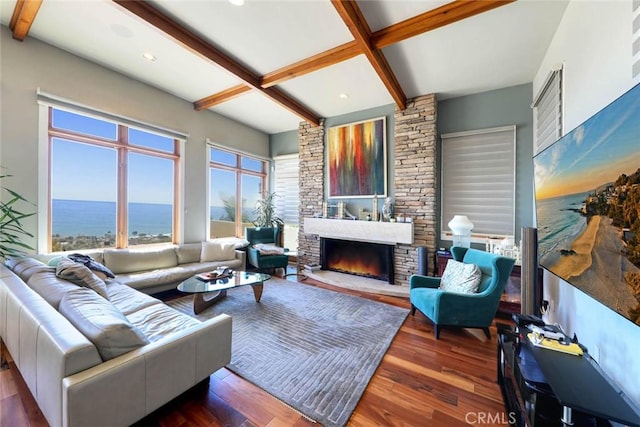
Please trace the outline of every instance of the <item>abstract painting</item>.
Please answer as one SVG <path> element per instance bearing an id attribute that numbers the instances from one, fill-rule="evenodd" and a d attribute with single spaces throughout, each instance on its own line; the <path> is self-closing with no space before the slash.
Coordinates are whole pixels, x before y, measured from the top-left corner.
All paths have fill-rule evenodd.
<path id="1" fill-rule="evenodd" d="M 385 117 L 328 128 L 328 153 L 329 197 L 334 198 L 386 196 L 386 134 Z"/>

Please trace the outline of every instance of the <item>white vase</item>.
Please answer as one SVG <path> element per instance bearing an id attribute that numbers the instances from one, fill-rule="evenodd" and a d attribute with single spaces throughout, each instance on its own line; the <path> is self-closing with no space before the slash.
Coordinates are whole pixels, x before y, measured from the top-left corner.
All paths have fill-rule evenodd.
<path id="1" fill-rule="evenodd" d="M 471 231 L 473 228 L 473 224 L 466 216 L 462 215 L 455 215 L 453 219 L 448 223 L 449 228 L 451 229 L 452 233 L 453 246 L 470 247 L 470 243 Z"/>

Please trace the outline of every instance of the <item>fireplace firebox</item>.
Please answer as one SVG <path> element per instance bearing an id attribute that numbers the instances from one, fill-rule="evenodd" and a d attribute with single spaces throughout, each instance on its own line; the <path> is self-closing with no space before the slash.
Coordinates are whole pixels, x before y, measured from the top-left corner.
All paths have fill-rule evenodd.
<path id="1" fill-rule="evenodd" d="M 391 284 L 395 283 L 394 272 L 394 245 L 389 245 L 369 242 L 351 241 L 337 239 L 321 238 L 320 247 L 321 269 L 334 271 L 387 281 Z"/>

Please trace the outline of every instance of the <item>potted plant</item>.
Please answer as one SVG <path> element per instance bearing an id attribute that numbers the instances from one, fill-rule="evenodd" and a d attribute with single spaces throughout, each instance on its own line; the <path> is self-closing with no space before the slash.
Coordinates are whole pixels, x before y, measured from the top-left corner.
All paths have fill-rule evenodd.
<path id="1" fill-rule="evenodd" d="M 275 192 L 265 192 L 262 199 L 257 201 L 255 211 L 254 209 L 255 219 L 251 222 L 257 227 L 273 227 L 278 228 L 277 246 L 283 246 L 283 235 L 284 221 L 276 215 L 275 199 L 277 196 Z"/>
<path id="2" fill-rule="evenodd" d="M 8 201 L 0 200 L 0 258 L 6 259 L 7 257 L 24 255 L 25 251 L 34 249 L 21 240 L 25 237 L 34 237 L 34 235 L 25 229 L 22 221 L 31 216 L 35 215 L 35 212 L 29 213 L 25 213 L 18 208 L 21 203 L 30 203 L 24 197 L 12 190 L 0 184 L 0 197 L 8 193 Z M 0 181 L 7 178 L 12 175 L 0 175 Z"/>
<path id="3" fill-rule="evenodd" d="M 284 221 L 276 215 L 275 199 L 277 196 L 275 192 L 265 192 L 262 199 L 257 201 L 255 211 L 254 209 L 255 219 L 251 222 L 257 227 L 284 227 Z"/>

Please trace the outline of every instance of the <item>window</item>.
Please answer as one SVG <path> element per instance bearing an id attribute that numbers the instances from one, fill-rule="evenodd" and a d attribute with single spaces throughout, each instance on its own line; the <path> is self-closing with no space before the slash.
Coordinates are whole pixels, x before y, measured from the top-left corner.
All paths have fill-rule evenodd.
<path id="1" fill-rule="evenodd" d="M 283 240 L 284 247 L 294 250 L 298 248 L 299 214 L 299 185 L 298 181 L 299 173 L 299 158 L 297 154 L 276 157 L 274 160 L 274 189 L 277 196 L 275 200 L 277 216 L 283 219 L 284 223 Z"/>
<path id="2" fill-rule="evenodd" d="M 89 116 L 78 112 L 49 107 L 49 196 L 50 206 L 48 218 L 49 239 L 48 251 L 57 251 L 87 249 L 103 247 L 124 247 L 145 244 L 175 242 L 177 238 L 176 228 L 178 211 L 176 186 L 179 160 L 179 140 L 133 127 L 116 121 Z"/>
<path id="3" fill-rule="evenodd" d="M 551 72 L 543 85 L 541 90 L 532 105 L 534 112 L 534 154 L 543 150 L 562 136 L 562 69 Z"/>
<path id="4" fill-rule="evenodd" d="M 257 201 L 261 199 L 265 190 L 266 178 L 266 162 L 262 160 L 216 147 L 209 147 L 210 178 L 209 188 L 210 222 L 210 230 L 209 234 L 211 238 L 223 237 L 244 236 L 244 228 L 253 226 L 252 222 L 255 218 L 254 212 Z"/>
<path id="5" fill-rule="evenodd" d="M 442 135 L 442 178 L 441 239 L 451 240 L 451 233 L 447 226 L 448 222 L 456 215 L 466 215 L 474 225 L 472 233 L 472 241 L 484 243 L 487 237 L 514 236 L 515 225 L 515 126 L 502 127 Z"/>

